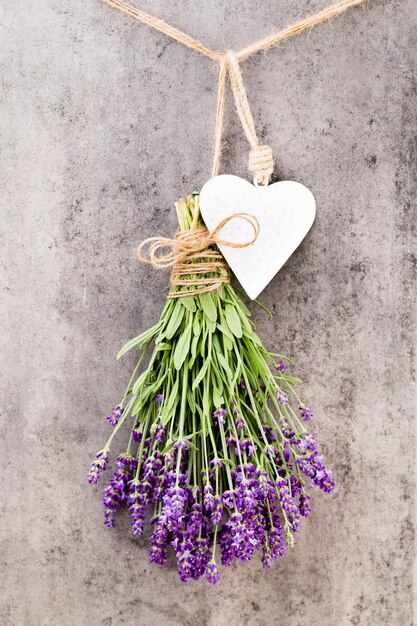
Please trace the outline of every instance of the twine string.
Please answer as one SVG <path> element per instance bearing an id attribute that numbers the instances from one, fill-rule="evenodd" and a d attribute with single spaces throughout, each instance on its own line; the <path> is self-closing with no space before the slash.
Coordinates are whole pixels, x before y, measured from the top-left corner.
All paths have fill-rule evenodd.
<path id="1" fill-rule="evenodd" d="M 222 284 L 229 282 L 230 278 L 227 265 L 221 253 L 212 246 L 224 245 L 228 247 L 240 249 L 248 247 L 255 242 L 258 237 L 260 228 L 259 222 L 254 215 L 242 212 L 233 214 L 223 219 L 210 233 L 206 227 L 200 227 L 180 232 L 173 239 L 157 236 L 146 239 L 138 246 L 137 253 L 139 260 L 160 269 L 172 268 L 171 279 L 171 289 L 168 297 L 173 298 L 183 297 L 190 294 L 190 290 L 177 290 L 172 287 L 192 287 L 192 294 L 205 293 L 216 289 Z M 253 231 L 253 236 L 244 242 L 233 242 L 219 238 L 219 232 L 233 219 L 240 219 L 248 223 Z"/>
<path id="2" fill-rule="evenodd" d="M 286 28 L 254 43 L 235 53 L 229 50 L 224 53 L 210 49 L 200 41 L 168 23 L 120 0 L 100 0 L 144 24 L 164 34 L 191 49 L 219 63 L 218 89 L 214 141 L 214 151 L 212 171 L 213 176 L 218 175 L 220 168 L 225 102 L 226 80 L 229 77 L 238 115 L 251 149 L 249 155 L 249 169 L 259 184 L 268 184 L 273 168 L 273 154 L 270 147 L 260 143 L 256 131 L 239 65 L 241 61 L 245 60 L 256 53 L 276 46 L 287 39 L 301 33 L 305 30 L 327 22 L 336 17 L 348 9 L 363 4 L 365 0 L 342 0 L 313 15 L 309 16 Z"/>
<path id="3" fill-rule="evenodd" d="M 210 49 L 201 42 L 166 22 L 134 7 L 121 0 L 100 0 L 105 3 L 218 63 L 219 67 L 212 176 L 218 175 L 220 168 L 227 78 L 229 78 L 237 113 L 250 147 L 248 167 L 258 184 L 267 185 L 273 170 L 273 154 L 270 146 L 260 143 L 250 108 L 239 63 L 260 51 L 264 51 L 279 44 L 287 39 L 315 26 L 327 22 L 350 8 L 363 4 L 365 0 L 341 0 L 314 15 L 306 17 L 295 24 L 256 42 L 237 52 L 228 49 L 225 53 Z M 206 293 L 214 290 L 231 280 L 227 265 L 219 251 L 213 245 L 223 245 L 236 248 L 244 248 L 255 242 L 259 234 L 259 222 L 253 215 L 245 213 L 236 213 L 224 219 L 211 233 L 205 227 L 198 227 L 180 233 L 173 239 L 162 237 L 152 237 L 143 241 L 138 248 L 137 255 L 140 260 L 157 268 L 172 268 L 170 298 L 184 297 L 190 294 Z M 250 223 L 254 231 L 252 239 L 243 243 L 237 243 L 221 240 L 217 236 L 222 228 L 234 218 L 240 218 Z"/>

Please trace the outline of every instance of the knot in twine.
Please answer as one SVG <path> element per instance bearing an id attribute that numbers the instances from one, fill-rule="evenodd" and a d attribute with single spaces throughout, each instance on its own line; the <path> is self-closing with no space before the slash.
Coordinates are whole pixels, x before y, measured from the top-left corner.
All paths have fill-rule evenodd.
<path id="1" fill-rule="evenodd" d="M 226 82 L 227 75 L 229 77 L 236 108 L 239 119 L 250 146 L 248 169 L 252 173 L 256 184 L 267 185 L 274 169 L 274 162 L 272 149 L 268 145 L 260 144 L 250 108 L 240 67 L 238 54 L 232 50 L 227 50 L 221 59 L 220 64 L 216 118 L 214 158 L 213 162 L 212 175 L 215 176 L 219 174 L 220 165 L 222 134 L 223 134 Z"/>
<path id="2" fill-rule="evenodd" d="M 219 250 L 213 249 L 214 245 L 222 245 L 233 248 L 246 248 L 257 240 L 260 229 L 260 224 L 256 217 L 247 213 L 235 213 L 222 220 L 214 230 L 210 232 L 206 227 L 198 227 L 185 231 L 179 232 L 173 239 L 157 236 L 146 239 L 138 246 L 137 255 L 139 260 L 159 269 L 172 268 L 170 284 L 171 288 L 167 298 L 176 298 L 205 293 L 215 290 L 223 284 L 230 282 L 230 275 L 227 264 Z M 240 219 L 250 224 L 253 230 L 253 237 L 246 242 L 240 243 L 223 240 L 217 237 L 221 229 L 233 219 Z M 147 253 L 144 248 L 148 248 Z M 168 251 L 160 253 L 164 250 Z"/>
<path id="3" fill-rule="evenodd" d="M 262 184 L 266 184 L 262 181 L 268 181 L 273 173 L 274 163 L 273 153 L 271 147 L 265 144 L 260 144 L 250 150 L 249 155 L 248 168 L 255 178 L 255 182 Z"/>

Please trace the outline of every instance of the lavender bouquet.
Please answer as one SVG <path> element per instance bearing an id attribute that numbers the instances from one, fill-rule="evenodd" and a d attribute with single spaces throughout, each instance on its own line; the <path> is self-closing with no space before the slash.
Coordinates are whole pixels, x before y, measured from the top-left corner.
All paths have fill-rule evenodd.
<path id="1" fill-rule="evenodd" d="M 96 484 L 108 464 L 110 452 L 119 429 L 128 428 L 130 435 L 126 451 L 118 456 L 114 473 L 104 491 L 105 526 L 114 528 L 116 511 L 125 503 L 130 509 L 132 534 L 142 535 L 149 510 L 152 530 L 149 554 L 150 562 L 165 565 L 171 545 L 175 552 L 180 580 L 184 582 L 204 576 L 210 584 L 219 581 L 218 562 L 227 567 L 236 559 L 246 563 L 259 550 L 265 568 L 294 545 L 294 536 L 300 529 L 302 518 L 311 514 L 307 486 L 316 486 L 328 494 L 336 485 L 319 452 L 316 440 L 306 429 L 305 423 L 311 421 L 313 413 L 300 399 L 296 391 L 298 380 L 287 372 L 291 362 L 287 357 L 266 350 L 255 332 L 249 311 L 227 280 L 227 269 L 219 263 L 217 271 L 222 279 L 214 290 L 203 293 L 195 286 L 196 259 L 194 255 L 183 278 L 174 285 L 172 298 L 168 299 L 158 323 L 126 344 L 118 354 L 118 359 L 132 349 L 140 353 L 130 381 L 120 401 L 107 418 L 113 429 L 103 449 L 98 452 L 89 472 L 89 482 Z M 198 193 L 176 203 L 180 233 L 203 227 L 199 214 Z M 202 255 L 203 261 L 219 254 L 214 245 Z M 146 355 L 150 356 L 147 367 L 140 373 Z M 187 291 L 186 297 L 175 297 L 183 290 Z"/>

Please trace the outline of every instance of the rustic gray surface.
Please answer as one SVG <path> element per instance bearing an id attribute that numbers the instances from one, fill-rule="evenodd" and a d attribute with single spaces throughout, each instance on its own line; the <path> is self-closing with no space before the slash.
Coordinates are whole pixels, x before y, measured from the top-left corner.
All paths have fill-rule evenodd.
<path id="1" fill-rule="evenodd" d="M 163 570 L 148 564 L 146 541 L 130 537 L 127 517 L 121 514 L 114 532 L 101 526 L 101 488 L 87 487 L 85 475 L 91 459 L 109 431 L 103 418 L 125 385 L 132 361 L 115 362 L 115 353 L 124 341 L 158 319 L 167 277 L 135 262 L 135 245 L 154 233 L 172 234 L 175 226 L 173 200 L 202 185 L 210 172 L 216 79 L 212 63 L 96 1 L 29 0 L 0 5 L 0 71 L 2 313 L 2 492 L 0 623 L 5 626 L 185 625 L 218 626 L 412 625 L 412 585 L 414 504 L 415 349 L 416 193 L 416 13 L 414 0 L 377 0 L 268 53 L 251 59 L 242 67 L 257 127 L 278 156 L 277 177 L 298 180 L 312 188 L 318 203 L 318 217 L 311 234 L 261 297 L 276 313 L 271 321 L 254 307 L 258 330 L 269 346 L 296 357 L 298 374 L 305 380 L 304 393 L 318 414 L 314 427 L 339 484 L 333 497 L 315 493 L 313 516 L 304 526 L 296 548 L 265 574 L 257 561 L 222 571 L 222 582 L 214 589 L 202 581 L 185 587 L 177 579 L 173 563 Z M 245 0 L 185 1 L 141 0 L 137 5 L 180 26 L 214 48 L 240 47 L 326 5 L 325 0 Z M 224 170 L 244 176 L 247 147 L 229 101 Z"/>

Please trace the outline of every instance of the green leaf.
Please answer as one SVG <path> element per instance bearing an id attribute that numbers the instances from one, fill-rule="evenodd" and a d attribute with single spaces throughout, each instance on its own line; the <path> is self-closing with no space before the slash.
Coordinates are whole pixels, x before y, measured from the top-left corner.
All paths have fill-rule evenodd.
<path id="1" fill-rule="evenodd" d="M 161 420 L 164 427 L 168 423 L 172 416 L 173 410 L 178 400 L 179 379 L 177 378 L 172 388 L 167 401 L 163 407 L 161 411 Z"/>
<path id="2" fill-rule="evenodd" d="M 236 297 L 236 301 L 239 307 L 244 314 L 248 317 L 252 316 L 251 315 L 251 313 L 244 303 L 240 298 Z"/>
<path id="3" fill-rule="evenodd" d="M 212 340 L 213 340 L 213 350 L 216 354 L 222 351 L 222 347 L 219 336 L 219 333 L 214 333 L 213 336 Z"/>
<path id="4" fill-rule="evenodd" d="M 186 438 L 186 442 L 188 446 L 192 449 L 196 451 L 200 450 L 199 449 L 196 445 L 191 442 L 187 436 Z"/>
<path id="5" fill-rule="evenodd" d="M 191 343 L 191 355 L 194 360 L 195 357 L 197 352 L 197 348 L 199 340 L 199 338 L 198 336 L 194 336 Z"/>
<path id="6" fill-rule="evenodd" d="M 187 400 L 189 408 L 192 414 L 194 414 L 196 410 L 196 406 L 194 396 L 191 390 L 191 389 L 188 388 L 187 391 Z"/>
<path id="7" fill-rule="evenodd" d="M 233 374 L 226 359 L 222 353 L 218 352 L 216 355 L 219 362 L 226 374 L 229 380 L 232 381 L 233 379 Z"/>
<path id="8" fill-rule="evenodd" d="M 174 366 L 178 371 L 181 368 L 186 358 L 189 351 L 190 347 L 192 328 L 189 323 L 185 328 L 180 336 L 174 352 L 173 360 Z"/>
<path id="9" fill-rule="evenodd" d="M 119 359 L 125 354 L 133 348 L 148 341 L 150 341 L 153 336 L 157 334 L 161 327 L 161 320 L 159 322 L 136 337 L 127 342 L 120 350 L 117 355 L 117 359 Z"/>
<path id="10" fill-rule="evenodd" d="M 145 370 L 139 377 L 132 387 L 132 396 L 137 395 L 141 387 L 144 383 L 148 374 L 148 370 Z"/>
<path id="11" fill-rule="evenodd" d="M 240 338 L 242 337 L 242 328 L 239 316 L 234 305 L 226 304 L 225 308 L 225 312 L 226 320 L 228 327 L 235 337 Z"/>
<path id="12" fill-rule="evenodd" d="M 177 302 L 177 306 L 175 306 L 170 316 L 167 327 L 165 331 L 165 335 L 168 340 L 172 339 L 182 322 L 185 312 L 185 308 L 178 303 Z"/>
<path id="13" fill-rule="evenodd" d="M 196 312 L 197 308 L 195 300 L 195 297 L 191 296 L 180 297 L 179 299 L 182 305 L 192 313 Z"/>
<path id="14" fill-rule="evenodd" d="M 193 327 L 193 334 L 197 337 L 199 336 L 201 331 L 201 327 L 199 319 L 199 314 L 197 314 L 194 316 Z"/>
<path id="15" fill-rule="evenodd" d="M 212 322 L 217 322 L 217 309 L 214 301 L 214 297 L 211 292 L 207 293 L 199 294 L 199 299 L 200 305 L 204 313 L 208 319 Z"/>
<path id="16" fill-rule="evenodd" d="M 206 321 L 206 326 L 210 333 L 215 333 L 216 327 L 216 323 L 207 318 Z"/>
<path id="17" fill-rule="evenodd" d="M 159 344 L 156 344 L 155 349 L 155 351 L 168 351 L 172 349 L 172 345 L 171 343 L 163 342 Z"/>
<path id="18" fill-rule="evenodd" d="M 228 328 L 227 329 L 224 325 L 217 323 L 217 327 L 221 332 L 222 334 L 232 340 L 233 340 L 233 335 Z"/>
<path id="19" fill-rule="evenodd" d="M 214 385 L 213 386 L 213 405 L 217 408 L 224 404 L 224 400 L 219 389 Z"/>
<path id="20" fill-rule="evenodd" d="M 248 335 L 251 336 L 254 334 L 253 329 L 251 323 L 246 315 L 239 309 L 237 309 L 238 314 L 241 321 L 241 322 L 246 330 Z"/>
<path id="21" fill-rule="evenodd" d="M 209 359 L 206 359 L 203 364 L 198 374 L 194 380 L 192 386 L 193 391 L 197 387 L 204 377 L 208 369 L 210 363 Z"/>

